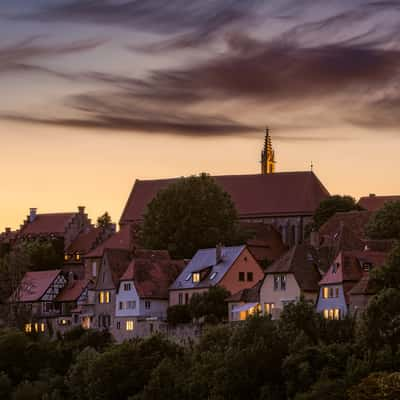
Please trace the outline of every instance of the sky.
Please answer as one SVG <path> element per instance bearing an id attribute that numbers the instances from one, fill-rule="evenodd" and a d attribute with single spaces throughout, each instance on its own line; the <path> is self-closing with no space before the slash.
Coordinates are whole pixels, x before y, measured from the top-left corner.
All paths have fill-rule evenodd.
<path id="1" fill-rule="evenodd" d="M 93 221 L 106 210 L 117 222 L 135 180 L 183 176 L 205 172 L 216 175 L 259 173 L 265 125 L 270 127 L 277 160 L 277 171 L 308 171 L 312 162 L 316 174 L 332 194 L 349 194 L 357 198 L 369 194 L 400 194 L 400 1 L 336 0 L 167 0 L 1 0 L 0 8 L 0 231 L 5 227 L 17 228 L 33 206 L 40 212 L 72 211 L 83 204 Z"/>

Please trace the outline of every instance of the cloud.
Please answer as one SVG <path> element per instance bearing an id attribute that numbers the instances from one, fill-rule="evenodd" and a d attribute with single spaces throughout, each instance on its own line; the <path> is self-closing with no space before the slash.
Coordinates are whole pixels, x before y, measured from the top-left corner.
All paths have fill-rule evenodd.
<path id="1" fill-rule="evenodd" d="M 0 47 L 0 72 L 36 72 L 55 75 L 61 77 L 67 77 L 67 75 L 34 63 L 37 59 L 41 61 L 46 58 L 76 53 L 86 52 L 95 48 L 103 44 L 104 40 L 92 39 L 78 40 L 71 43 L 53 44 L 55 43 L 46 43 L 44 36 L 33 36 L 29 38 L 6 46 Z"/>

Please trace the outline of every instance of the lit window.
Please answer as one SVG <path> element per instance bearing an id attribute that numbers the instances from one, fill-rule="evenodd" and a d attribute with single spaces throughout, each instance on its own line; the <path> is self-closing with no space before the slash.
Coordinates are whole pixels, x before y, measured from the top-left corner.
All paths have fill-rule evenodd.
<path id="1" fill-rule="evenodd" d="M 191 279 L 192 275 L 191 273 L 190 273 L 186 276 L 185 281 L 189 281 Z"/>
<path id="2" fill-rule="evenodd" d="M 334 310 L 333 309 L 329 309 L 329 319 L 333 320 L 334 316 Z"/>
<path id="3" fill-rule="evenodd" d="M 327 287 L 323 287 L 323 298 L 326 299 L 329 297 L 329 288 Z"/>
<path id="4" fill-rule="evenodd" d="M 333 317 L 335 320 L 339 320 L 340 318 L 340 309 L 334 309 Z"/>
<path id="5" fill-rule="evenodd" d="M 75 260 L 78 261 L 80 261 L 81 257 L 79 253 L 78 252 L 75 256 Z"/>
<path id="6" fill-rule="evenodd" d="M 264 303 L 264 310 L 265 314 L 270 315 L 271 315 L 274 308 L 274 303 Z"/>
<path id="7" fill-rule="evenodd" d="M 145 301 L 145 309 L 150 309 L 151 307 L 151 301 L 147 301 L 149 300 Z"/>
<path id="8" fill-rule="evenodd" d="M 133 331 L 134 329 L 134 321 L 132 320 L 127 320 L 126 323 L 126 330 L 129 331 Z"/>
<path id="9" fill-rule="evenodd" d="M 67 261 L 69 260 L 70 256 L 67 254 L 64 255 L 64 260 Z"/>
<path id="10" fill-rule="evenodd" d="M 323 315 L 325 319 L 329 319 L 329 311 L 328 309 L 324 309 L 323 311 Z"/>
<path id="11" fill-rule="evenodd" d="M 245 273 L 243 272 L 239 272 L 238 277 L 239 281 L 245 281 Z"/>
<path id="12" fill-rule="evenodd" d="M 124 283 L 124 291 L 130 291 L 131 289 L 131 283 Z"/>
<path id="13" fill-rule="evenodd" d="M 211 280 L 215 279 L 215 278 L 217 274 L 217 272 L 213 272 L 210 276 L 209 280 L 210 279 Z"/>
<path id="14" fill-rule="evenodd" d="M 196 272 L 197 273 L 193 273 L 192 276 L 192 280 L 195 284 L 196 283 L 200 282 L 200 273 Z"/>
<path id="15" fill-rule="evenodd" d="M 110 303 L 110 292 L 108 291 L 100 291 L 99 294 L 99 303 L 102 304 L 106 303 Z"/>
<path id="16" fill-rule="evenodd" d="M 27 333 L 31 333 L 32 331 L 32 324 L 30 323 L 26 324 L 25 325 L 25 332 Z"/>

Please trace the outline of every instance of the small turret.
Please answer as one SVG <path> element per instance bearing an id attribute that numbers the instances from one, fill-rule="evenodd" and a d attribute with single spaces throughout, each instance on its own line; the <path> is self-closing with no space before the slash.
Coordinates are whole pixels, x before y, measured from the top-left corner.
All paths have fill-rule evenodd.
<path id="1" fill-rule="evenodd" d="M 275 154 L 272 146 L 272 142 L 269 129 L 267 127 L 266 130 L 264 148 L 261 154 L 261 173 L 263 174 L 267 174 L 274 173 L 275 171 L 275 165 L 276 163 L 275 158 Z"/>

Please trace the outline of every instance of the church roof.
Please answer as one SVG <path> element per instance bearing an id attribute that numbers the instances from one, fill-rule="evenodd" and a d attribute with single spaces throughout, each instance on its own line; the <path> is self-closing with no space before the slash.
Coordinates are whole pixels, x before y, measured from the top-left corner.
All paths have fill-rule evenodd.
<path id="1" fill-rule="evenodd" d="M 216 181 L 225 191 L 229 193 L 237 209 L 240 218 L 250 218 L 295 215 L 312 215 L 321 201 L 330 194 L 312 171 L 305 172 L 287 172 L 268 174 L 215 176 Z M 176 182 L 179 178 L 171 179 L 149 180 L 136 180 L 119 223 L 124 224 L 142 220 L 147 206 L 156 195 L 159 190 L 163 189 Z"/>

